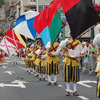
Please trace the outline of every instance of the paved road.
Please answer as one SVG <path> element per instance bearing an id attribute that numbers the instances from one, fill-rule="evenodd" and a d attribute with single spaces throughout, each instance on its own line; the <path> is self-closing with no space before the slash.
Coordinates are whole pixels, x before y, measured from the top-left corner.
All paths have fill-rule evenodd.
<path id="1" fill-rule="evenodd" d="M 58 77 L 58 81 L 59 85 L 57 86 L 51 85 L 53 86 L 46 86 L 47 82 L 45 81 L 41 81 L 33 75 L 28 74 L 25 70 L 25 65 L 23 63 L 23 59 L 18 59 L 16 60 L 18 64 L 15 66 L 12 64 L 7 64 L 7 63 L 0 67 L 0 100 L 98 100 L 100 99 L 96 98 L 96 76 L 91 75 L 87 74 L 81 74 L 81 80 L 79 84 L 78 83 L 78 88 L 80 96 L 78 97 L 76 97 L 72 95 L 68 97 L 65 96 L 65 92 L 66 92 L 65 88 L 66 86 L 62 79 L 62 70 Z M 8 62 L 11 60 L 7 60 Z M 70 91 L 73 92 L 73 90 Z"/>

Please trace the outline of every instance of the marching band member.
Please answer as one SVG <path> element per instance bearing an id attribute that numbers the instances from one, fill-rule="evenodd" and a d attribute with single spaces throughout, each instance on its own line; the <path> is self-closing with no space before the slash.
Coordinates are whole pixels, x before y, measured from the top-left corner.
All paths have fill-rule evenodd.
<path id="1" fill-rule="evenodd" d="M 100 47 L 97 52 L 98 55 L 97 60 L 97 66 L 95 71 L 97 74 L 97 84 L 96 95 L 99 99 L 100 97 Z"/>
<path id="2" fill-rule="evenodd" d="M 31 66 L 30 57 L 32 56 L 31 49 L 32 48 L 28 48 L 26 52 L 25 59 L 24 59 L 27 69 L 27 71 L 30 75 L 31 71 L 30 70 Z"/>
<path id="3" fill-rule="evenodd" d="M 57 39 L 56 41 L 53 45 L 48 51 L 48 53 L 46 59 L 47 65 L 46 72 L 48 76 L 48 84 L 46 85 L 51 85 L 51 75 L 54 75 L 54 85 L 57 85 L 57 76 L 59 73 L 59 67 L 58 63 L 59 61 L 59 57 L 58 56 L 59 52 L 55 53 L 56 52 L 58 47 L 59 47 L 59 43 L 57 43 Z"/>
<path id="4" fill-rule="evenodd" d="M 3 56 L 3 52 L 0 48 L 0 62 L 4 63 L 5 61 L 5 57 Z"/>
<path id="5" fill-rule="evenodd" d="M 41 39 L 39 38 L 38 38 L 36 47 L 35 48 L 36 60 L 32 63 L 34 63 L 36 72 L 36 76 L 40 75 L 39 74 L 39 68 L 41 59 L 40 56 L 42 51 L 41 50 L 41 45 L 40 47 L 41 43 Z"/>
<path id="6" fill-rule="evenodd" d="M 41 79 L 45 80 L 46 68 L 45 57 L 46 59 L 47 54 L 45 46 L 42 46 L 42 52 L 40 56 L 41 58 L 39 69 L 40 81 Z"/>
<path id="7" fill-rule="evenodd" d="M 74 91 L 73 95 L 76 96 L 78 96 L 79 95 L 77 91 L 77 83 L 80 79 L 79 78 L 80 74 L 79 76 L 79 59 L 78 58 L 82 50 L 82 46 L 80 41 L 78 40 L 77 40 L 73 42 L 72 38 L 67 39 L 69 40 L 69 44 L 66 48 L 65 51 L 65 55 L 64 53 L 65 57 L 63 61 L 65 65 L 63 71 L 63 78 L 66 83 L 67 87 L 67 92 L 66 96 L 70 96 L 70 87 L 71 81 L 73 83 L 73 87 Z"/>
<path id="8" fill-rule="evenodd" d="M 32 55 L 30 59 L 31 65 L 31 70 L 34 74 L 35 73 L 33 61 L 34 63 L 36 56 L 34 52 L 35 44 L 32 44 L 31 47 L 31 53 Z"/>
<path id="9" fill-rule="evenodd" d="M 97 97 L 100 98 L 100 28 L 99 30 L 99 34 L 96 35 L 93 41 L 93 45 L 98 45 L 97 56 L 98 54 L 97 60 L 97 64 L 95 72 L 97 73 L 97 81 L 96 94 Z"/>
<path id="10" fill-rule="evenodd" d="M 47 83 L 48 86 L 51 85 L 51 75 L 54 75 L 54 85 L 57 85 L 57 76 L 59 73 L 59 66 L 58 65 L 59 61 L 58 54 L 60 53 L 61 49 L 65 47 L 68 42 L 68 40 L 66 39 L 62 41 L 61 41 L 60 45 L 58 42 L 57 44 L 57 38 L 56 41 L 53 45 L 52 48 L 50 42 L 48 42 L 48 45 L 47 43 L 46 48 L 48 52 L 46 59 L 47 64 L 46 71 L 46 72 L 48 76 L 48 85 Z"/>

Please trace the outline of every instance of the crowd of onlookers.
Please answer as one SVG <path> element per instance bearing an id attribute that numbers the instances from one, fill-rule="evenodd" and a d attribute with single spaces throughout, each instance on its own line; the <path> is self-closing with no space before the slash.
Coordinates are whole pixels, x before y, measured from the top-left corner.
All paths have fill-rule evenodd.
<path id="1" fill-rule="evenodd" d="M 86 42 L 82 41 L 82 51 L 80 55 L 81 56 L 80 65 L 81 68 L 83 72 L 88 71 L 89 71 L 90 74 L 95 71 L 96 66 L 97 56 L 98 46 L 94 46 L 93 44 L 93 40 L 89 41 L 91 42 Z"/>

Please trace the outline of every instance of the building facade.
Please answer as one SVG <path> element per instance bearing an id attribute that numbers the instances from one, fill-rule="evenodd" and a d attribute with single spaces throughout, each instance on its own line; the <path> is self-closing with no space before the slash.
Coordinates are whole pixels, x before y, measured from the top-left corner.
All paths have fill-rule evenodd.
<path id="1" fill-rule="evenodd" d="M 5 6 L 2 6 L 2 8 L 0 8 L 0 23 L 1 23 L 0 25 L 2 25 L 2 27 L 8 27 L 4 29 L 8 29 L 11 28 L 14 24 L 16 20 L 19 16 L 20 15 L 24 12 L 30 10 L 41 12 L 44 8 L 44 7 L 49 5 L 52 0 L 5 0 Z M 98 27 L 95 27 L 94 30 L 91 31 L 91 30 L 81 37 L 83 37 L 83 38 L 87 37 L 91 37 L 92 35 L 96 36 L 94 35 L 98 34 L 98 30 L 100 25 L 98 25 Z M 70 34 L 70 27 L 69 29 L 68 24 L 66 27 L 62 29 L 62 33 L 61 33 L 62 35 L 60 36 L 64 37 L 68 37 L 70 36 L 69 32 Z M 93 2 L 100 5 L 100 0 L 93 0 Z M 63 12 L 61 13 L 62 19 L 63 20 L 65 21 L 66 19 L 63 13 Z M 2 23 L 6 23 L 7 24 L 2 24 Z M 4 26 L 5 25 L 7 26 Z"/>
<path id="2" fill-rule="evenodd" d="M 52 0 L 19 0 L 20 4 L 18 8 L 21 8 L 18 10 L 17 8 L 18 12 L 21 12 L 18 14 L 22 14 L 24 11 L 28 10 L 32 10 L 36 11 L 41 12 L 45 6 L 49 5 Z"/>

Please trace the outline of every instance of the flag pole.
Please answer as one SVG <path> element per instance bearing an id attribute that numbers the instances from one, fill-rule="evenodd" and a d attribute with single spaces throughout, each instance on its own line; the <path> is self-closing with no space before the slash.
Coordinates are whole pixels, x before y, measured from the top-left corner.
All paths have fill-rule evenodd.
<path id="1" fill-rule="evenodd" d="M 26 36 L 26 44 L 25 53 L 26 55 L 27 49 L 27 40 L 28 40 Z"/>
<path id="2" fill-rule="evenodd" d="M 85 31 L 74 39 L 74 41 L 78 38 L 79 38 L 85 34 L 91 29 L 96 26 L 94 25 L 92 26 Z"/>
<path id="3" fill-rule="evenodd" d="M 78 39 L 76 38 L 79 38 L 85 34 L 91 29 L 96 26 L 94 25 L 92 26 L 85 31 L 74 39 L 72 43 L 76 40 Z M 66 46 L 68 46 L 67 44 Z"/>

